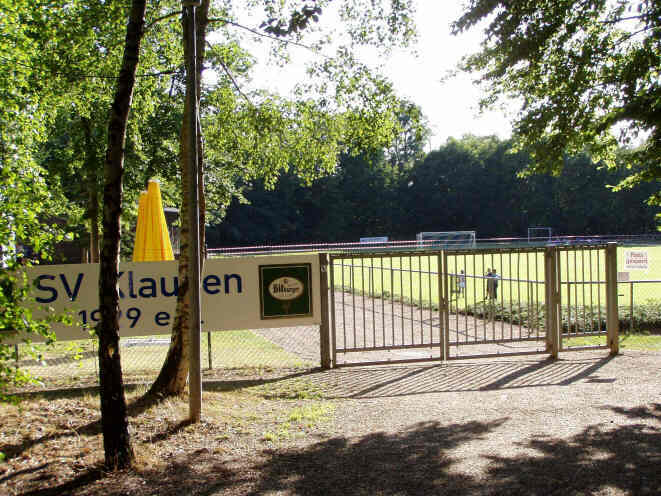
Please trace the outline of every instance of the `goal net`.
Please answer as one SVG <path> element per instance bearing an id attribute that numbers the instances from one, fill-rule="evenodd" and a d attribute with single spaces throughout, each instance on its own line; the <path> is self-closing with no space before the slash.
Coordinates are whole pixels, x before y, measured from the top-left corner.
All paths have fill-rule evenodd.
<path id="1" fill-rule="evenodd" d="M 545 242 L 551 240 L 552 236 L 552 228 L 548 227 L 528 227 L 528 242 L 542 241 Z"/>
<path id="2" fill-rule="evenodd" d="M 474 248 L 476 245 L 476 231 L 450 231 L 448 232 L 421 232 L 416 235 L 418 246 L 429 248 L 443 248 L 450 249 L 455 248 L 459 249 L 468 248 Z"/>

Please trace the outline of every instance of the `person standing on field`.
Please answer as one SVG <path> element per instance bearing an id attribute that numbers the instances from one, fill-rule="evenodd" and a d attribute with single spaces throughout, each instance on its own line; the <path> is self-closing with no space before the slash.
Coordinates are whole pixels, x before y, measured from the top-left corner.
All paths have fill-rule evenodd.
<path id="1" fill-rule="evenodd" d="M 491 298 L 491 269 L 489 268 L 488 267 L 485 277 L 486 284 L 485 299 L 489 298 L 490 300 Z"/>
<path id="2" fill-rule="evenodd" d="M 465 275 L 464 270 L 461 270 L 458 279 L 459 294 L 462 295 L 464 294 L 466 286 L 466 279 Z"/>
<path id="3" fill-rule="evenodd" d="M 498 283 L 499 278 L 500 280 L 500 276 L 498 274 L 496 269 L 493 269 L 492 273 L 491 274 L 491 279 L 493 291 L 493 299 L 497 299 Z"/>

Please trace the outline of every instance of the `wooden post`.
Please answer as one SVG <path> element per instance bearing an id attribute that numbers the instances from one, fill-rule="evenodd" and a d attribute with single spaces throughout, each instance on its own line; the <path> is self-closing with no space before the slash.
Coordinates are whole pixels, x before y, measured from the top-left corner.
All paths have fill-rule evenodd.
<path id="1" fill-rule="evenodd" d="M 615 355 L 619 353 L 619 326 L 618 303 L 617 278 L 617 243 L 613 242 L 608 242 L 606 249 L 606 289 L 607 323 L 607 341 L 611 355 Z"/>
<path id="2" fill-rule="evenodd" d="M 552 358 L 557 359 L 559 354 L 560 344 L 560 327 L 558 279 L 557 249 L 548 246 L 545 251 L 545 296 L 546 314 L 545 318 L 546 334 L 546 348 Z"/>
<path id="3" fill-rule="evenodd" d="M 202 386 L 201 371 L 201 348 L 200 344 L 201 336 L 201 272 L 200 235 L 198 170 L 197 137 L 197 124 L 198 120 L 197 103 L 196 35 L 195 8 L 200 5 L 199 0 L 183 0 L 184 16 L 186 26 L 184 30 L 186 47 L 186 97 L 188 101 L 188 114 L 187 118 L 188 130 L 188 162 L 190 182 L 189 227 L 190 236 L 189 249 L 189 284 L 190 306 L 189 323 L 190 327 L 189 370 L 189 413 L 190 421 L 194 423 L 201 421 Z"/>
<path id="4" fill-rule="evenodd" d="M 329 302 L 328 279 L 328 270 L 329 266 L 328 255 L 324 253 L 319 253 L 320 271 L 320 296 L 321 306 L 320 310 L 321 314 L 320 335 L 320 359 L 322 369 L 329 369 L 333 366 L 331 357 L 330 334 L 330 321 Z"/>

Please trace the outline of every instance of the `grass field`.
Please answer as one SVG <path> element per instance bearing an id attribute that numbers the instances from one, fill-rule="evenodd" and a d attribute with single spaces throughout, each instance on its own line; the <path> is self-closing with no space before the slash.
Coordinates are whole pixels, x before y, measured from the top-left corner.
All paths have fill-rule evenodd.
<path id="1" fill-rule="evenodd" d="M 498 300 L 502 305 L 544 301 L 544 252 L 530 253 L 514 253 L 464 254 L 448 257 L 448 272 L 452 275 L 450 279 L 451 297 L 459 307 L 472 306 L 486 299 L 486 271 L 495 268 L 500 278 L 498 288 Z M 333 273 L 335 287 L 381 297 L 394 298 L 416 303 L 438 305 L 438 256 L 421 254 L 376 256 L 372 258 L 358 258 L 335 261 Z M 596 250 L 584 251 L 561 251 L 560 259 L 563 305 L 605 307 L 605 291 L 604 252 Z M 653 299 L 661 300 L 661 283 L 652 283 L 661 280 L 661 246 L 647 247 L 618 247 L 618 272 L 624 272 L 624 253 L 630 250 L 647 250 L 650 263 L 649 271 L 629 271 L 630 282 L 620 282 L 618 289 L 620 307 L 624 309 L 631 304 L 633 290 L 634 304 Z M 462 295 L 458 293 L 458 277 L 462 272 L 466 275 L 466 288 Z"/>
<path id="2" fill-rule="evenodd" d="M 280 367 L 295 368 L 311 365 L 296 355 L 287 351 L 254 332 L 246 330 L 215 332 L 211 333 L 212 368 L 234 369 L 239 368 L 247 369 L 274 368 Z M 59 383 L 67 381 L 73 383 L 97 374 L 97 349 L 95 339 L 74 341 L 58 342 L 51 346 L 33 345 L 38 356 L 34 358 L 28 355 L 26 345 L 19 345 L 19 364 L 23 369 L 47 382 L 55 381 Z M 143 377 L 152 377 L 160 370 L 166 355 L 170 339 L 168 335 L 126 338 L 121 341 L 121 353 L 123 374 L 129 379 L 137 380 Z M 202 368 L 209 368 L 208 354 L 209 344 L 207 333 L 203 333 L 201 344 Z"/>
<path id="3" fill-rule="evenodd" d="M 654 335 L 642 333 L 625 333 L 620 335 L 619 343 L 621 348 L 626 349 L 646 351 L 661 351 L 661 335 Z M 604 345 L 604 338 L 600 336 L 587 336 L 585 337 L 580 337 L 566 338 L 562 341 L 565 347 L 574 347 L 587 346 Z"/>

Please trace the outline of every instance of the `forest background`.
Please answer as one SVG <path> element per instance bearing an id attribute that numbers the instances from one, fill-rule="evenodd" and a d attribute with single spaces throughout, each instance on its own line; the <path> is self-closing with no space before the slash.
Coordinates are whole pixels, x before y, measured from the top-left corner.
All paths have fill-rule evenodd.
<path id="1" fill-rule="evenodd" d="M 494 136 L 451 138 L 441 147 L 428 153 L 423 152 L 426 129 L 416 138 L 405 130 L 411 116 L 402 113 L 403 133 L 392 147 L 354 157 L 344 156 L 333 174 L 309 183 L 302 181 L 293 174 L 283 174 L 274 188 L 267 188 L 262 180 L 245 184 L 244 199 L 233 199 L 222 222 L 213 222 L 206 228 L 209 247 L 267 243 L 334 242 L 351 242 L 367 236 L 388 236 L 392 240 L 414 239 L 419 231 L 476 230 L 478 238 L 497 237 L 526 237 L 528 227 L 549 226 L 555 234 L 577 235 L 638 234 L 656 231 L 658 207 L 648 205 L 645 200 L 656 191 L 655 183 L 645 183 L 631 189 L 613 191 L 608 185 L 616 185 L 631 172 L 623 165 L 613 168 L 595 167 L 587 153 L 566 157 L 563 169 L 558 175 L 544 174 L 520 176 L 530 163 L 530 157 L 524 152 L 513 153 L 511 142 Z"/>

